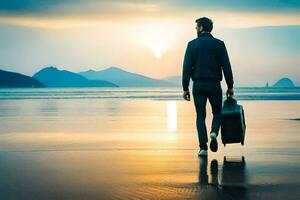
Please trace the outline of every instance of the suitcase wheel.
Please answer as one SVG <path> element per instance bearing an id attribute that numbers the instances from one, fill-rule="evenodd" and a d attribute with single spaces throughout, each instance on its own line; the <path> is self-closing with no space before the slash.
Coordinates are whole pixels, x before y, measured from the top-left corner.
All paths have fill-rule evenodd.
<path id="1" fill-rule="evenodd" d="M 224 148 L 226 146 L 225 142 L 224 144 L 223 142 Z"/>

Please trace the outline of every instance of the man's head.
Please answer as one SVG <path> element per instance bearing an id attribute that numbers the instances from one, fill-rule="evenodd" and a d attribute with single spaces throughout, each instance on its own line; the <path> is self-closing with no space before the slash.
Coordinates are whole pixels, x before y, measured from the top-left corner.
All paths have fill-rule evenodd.
<path id="1" fill-rule="evenodd" d="M 195 21 L 197 24 L 196 28 L 197 32 L 197 33 L 210 32 L 211 32 L 213 28 L 213 24 L 212 20 L 206 17 L 201 17 L 203 18 L 200 18 Z"/>

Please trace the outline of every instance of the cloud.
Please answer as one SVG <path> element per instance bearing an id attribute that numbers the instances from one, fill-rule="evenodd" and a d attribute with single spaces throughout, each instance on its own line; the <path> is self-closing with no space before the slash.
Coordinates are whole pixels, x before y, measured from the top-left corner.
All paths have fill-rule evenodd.
<path id="1" fill-rule="evenodd" d="M 243 27 L 266 26 L 291 25 L 300 25 L 300 1 L 290 0 L 279 0 L 275 1 L 263 0 L 246 0 L 242 1 L 234 0 L 223 1 L 219 0 L 166 0 L 162 1 L 156 0 L 90 0 L 21 0 L 1 0 L 0 5 L 0 23 L 10 24 L 43 28 L 63 28 L 96 25 L 100 22 L 107 21 L 120 21 L 137 20 L 154 19 L 158 20 L 167 18 L 171 19 L 186 20 L 192 21 L 196 18 L 205 15 L 215 19 L 219 27 Z"/>
<path id="2" fill-rule="evenodd" d="M 65 16 L 72 15 L 90 14 L 94 15 L 96 14 L 100 15 L 107 14 L 120 14 L 125 13 L 138 12 L 142 10 L 147 12 L 153 11 L 160 5 L 158 1 L 151 1 L 115 0 L 91 0 L 87 1 L 83 0 L 21 0 L 2 0 L 0 3 L 0 14 L 3 15 L 30 16 L 52 16 L 61 15 Z"/>
<path id="3" fill-rule="evenodd" d="M 61 15 L 91 13 L 105 14 L 106 13 L 128 13 L 143 10 L 143 11 L 160 12 L 162 7 L 164 12 L 179 11 L 201 11 L 205 10 L 226 11 L 255 12 L 266 12 L 270 11 L 279 12 L 293 12 L 297 13 L 300 9 L 300 1 L 296 0 L 278 0 L 274 1 L 266 0 L 226 0 L 228 1 L 220 0 L 150 0 L 88 0 L 90 1 L 82 0 L 7 0 L 1 0 L 0 5 L 0 14 L 21 15 Z"/>
<path id="4" fill-rule="evenodd" d="M 278 0 L 274 1 L 266 0 L 225 0 L 227 1 L 221 0 L 192 0 L 182 1 L 178 0 L 177 3 L 181 5 L 181 6 L 188 7 L 193 10 L 201 9 L 201 8 L 205 9 L 214 10 L 232 11 L 251 12 L 270 12 L 268 11 L 277 12 L 275 11 L 282 12 L 298 12 L 300 9 L 300 1 L 296 0 Z"/>

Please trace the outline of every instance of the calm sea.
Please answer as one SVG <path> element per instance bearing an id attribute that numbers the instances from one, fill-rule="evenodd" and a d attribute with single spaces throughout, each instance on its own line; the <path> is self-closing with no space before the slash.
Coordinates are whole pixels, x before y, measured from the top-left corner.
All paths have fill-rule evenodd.
<path id="1" fill-rule="evenodd" d="M 179 87 L 166 88 L 164 87 L 140 87 L 138 88 L 53 88 L 31 89 L 0 89 L 0 100 L 30 99 L 102 99 L 106 98 L 121 99 L 137 99 L 172 100 L 178 100 L 182 99 L 182 89 Z M 242 100 L 300 100 L 300 87 L 290 88 L 281 88 L 247 87 L 241 88 L 235 88 L 235 98 Z"/>

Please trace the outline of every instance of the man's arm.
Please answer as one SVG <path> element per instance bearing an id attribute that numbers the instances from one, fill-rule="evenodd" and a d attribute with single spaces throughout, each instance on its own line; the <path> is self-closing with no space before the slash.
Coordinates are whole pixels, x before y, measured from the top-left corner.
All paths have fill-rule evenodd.
<path id="1" fill-rule="evenodd" d="M 192 60 L 190 50 L 189 43 L 188 46 L 187 46 L 184 58 L 182 74 L 182 81 L 183 91 L 188 91 L 189 89 L 189 84 L 191 76 L 192 70 Z"/>
<path id="2" fill-rule="evenodd" d="M 222 43 L 221 58 L 221 62 L 222 68 L 225 78 L 228 89 L 231 90 L 233 87 L 234 80 L 233 82 L 233 76 L 230 62 L 227 51 L 226 47 L 223 41 Z"/>

